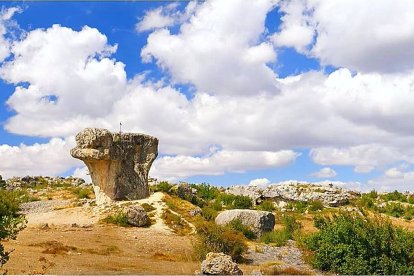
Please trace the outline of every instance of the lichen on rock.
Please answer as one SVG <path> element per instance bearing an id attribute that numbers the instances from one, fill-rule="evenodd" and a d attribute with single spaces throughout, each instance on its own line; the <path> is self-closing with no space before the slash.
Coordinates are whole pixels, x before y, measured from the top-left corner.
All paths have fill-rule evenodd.
<path id="1" fill-rule="evenodd" d="M 149 196 L 148 180 L 148 175 L 150 168 L 158 153 L 158 139 L 149 135 L 134 133 L 112 133 L 105 129 L 91 128 L 87 128 L 76 135 L 76 147 L 71 150 L 71 155 L 75 158 L 82 160 L 88 168 L 94 185 L 99 187 L 99 191 L 103 193 L 112 200 L 133 200 L 145 198 Z"/>

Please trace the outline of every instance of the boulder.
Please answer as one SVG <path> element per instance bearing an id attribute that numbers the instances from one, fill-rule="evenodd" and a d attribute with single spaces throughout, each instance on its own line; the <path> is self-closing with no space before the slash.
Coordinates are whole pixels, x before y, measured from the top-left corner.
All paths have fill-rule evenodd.
<path id="1" fill-rule="evenodd" d="M 202 274 L 209 275 L 243 275 L 243 273 L 235 262 L 233 262 L 231 256 L 227 255 L 223 253 L 215 253 L 211 252 L 207 254 L 206 259 L 202 262 L 201 266 L 201 270 Z"/>
<path id="2" fill-rule="evenodd" d="M 133 206 L 129 206 L 125 208 L 125 212 L 127 216 L 128 222 L 131 225 L 139 227 L 146 226 L 149 224 L 150 220 L 145 210 L 142 206 L 134 205 Z"/>
<path id="3" fill-rule="evenodd" d="M 193 190 L 189 184 L 187 183 L 179 183 L 171 188 L 171 191 L 176 194 L 176 195 L 182 199 L 189 200 L 193 199 L 192 198 L 195 194 Z"/>
<path id="4" fill-rule="evenodd" d="M 234 209 L 232 210 L 227 210 L 222 212 L 217 216 L 215 220 L 216 224 L 223 225 L 230 223 L 233 220 L 238 219 L 244 225 L 250 228 L 254 232 L 256 236 L 261 236 L 263 232 L 272 231 L 275 225 L 275 216 L 271 212 L 243 209 Z"/>
<path id="5" fill-rule="evenodd" d="M 75 158 L 82 160 L 88 168 L 92 179 L 93 185 L 99 187 L 99 191 L 103 193 L 112 200 L 133 200 L 145 198 L 149 196 L 148 175 L 150 168 L 158 153 L 158 139 L 149 135 L 133 133 L 112 133 L 105 129 L 88 128 L 76 135 L 76 147 L 71 150 L 71 155 Z"/>

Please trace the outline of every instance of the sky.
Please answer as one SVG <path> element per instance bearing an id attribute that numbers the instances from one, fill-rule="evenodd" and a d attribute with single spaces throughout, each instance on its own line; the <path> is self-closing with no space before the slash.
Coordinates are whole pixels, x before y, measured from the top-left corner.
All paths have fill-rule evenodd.
<path id="1" fill-rule="evenodd" d="M 414 3 L 410 0 L 288 0 L 207 0 L 203 1 L 75 2 L 1 2 L 0 21 L 0 173 L 5 179 L 14 176 L 37 175 L 89 177 L 83 163 L 71 157 L 69 152 L 75 145 L 75 134 L 87 127 L 98 127 L 117 132 L 122 121 L 123 131 L 146 133 L 159 138 L 159 154 L 150 171 L 150 176 L 161 180 L 211 183 L 215 185 L 264 185 L 294 180 L 337 184 L 352 189 L 388 191 L 393 190 L 414 191 Z"/>

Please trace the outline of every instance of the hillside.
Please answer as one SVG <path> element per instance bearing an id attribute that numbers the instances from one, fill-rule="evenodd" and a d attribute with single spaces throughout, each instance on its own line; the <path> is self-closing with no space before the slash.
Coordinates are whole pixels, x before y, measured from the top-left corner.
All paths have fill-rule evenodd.
<path id="1" fill-rule="evenodd" d="M 303 248 L 299 233 L 304 236 L 318 231 L 314 223 L 314 218 L 323 215 L 329 217 L 342 211 L 364 212 L 371 216 L 376 214 L 391 218 L 393 224 L 414 231 L 414 225 L 411 221 L 411 213 L 414 208 L 412 196 L 395 192 L 387 194 L 370 193 L 361 195 L 332 187 L 323 187 L 300 184 L 268 188 L 274 192 L 280 190 L 277 196 L 262 196 L 268 194 L 250 188 L 250 194 L 261 195 L 248 197 L 244 194 L 240 195 L 241 188 L 231 188 L 227 190 L 207 185 L 193 185 L 183 184 L 172 186 L 165 182 L 152 186 L 151 197 L 142 200 L 117 202 L 103 206 L 96 206 L 91 187 L 79 179 L 69 178 L 27 177 L 7 180 L 7 189 L 16 191 L 24 202 L 20 207 L 28 220 L 27 227 L 19 233 L 17 239 L 5 242 L 6 250 L 14 249 L 9 260 L 2 268 L 10 274 L 192 274 L 201 268 L 194 246 L 198 237 L 197 231 L 199 226 L 214 220 L 218 213 L 224 210 L 243 209 L 263 210 L 272 212 L 276 218 L 275 230 L 261 238 L 248 238 L 243 236 L 243 242 L 248 246 L 239 265 L 244 274 L 256 273 L 271 274 L 316 274 L 321 272 L 312 268 L 310 252 Z M 143 227 L 122 226 L 121 220 L 116 219 L 121 210 L 136 205 L 143 206 L 151 220 L 150 225 Z M 321 199 L 321 194 L 328 196 L 333 194 L 342 199 L 339 204 L 329 204 Z M 288 236 L 284 236 L 289 225 L 298 225 Z M 293 218 L 294 222 L 286 223 L 286 218 Z M 245 230 L 237 228 L 240 232 L 246 234 Z M 294 198 L 291 194 L 296 194 L 300 198 Z M 293 188 L 301 192 L 292 192 Z"/>

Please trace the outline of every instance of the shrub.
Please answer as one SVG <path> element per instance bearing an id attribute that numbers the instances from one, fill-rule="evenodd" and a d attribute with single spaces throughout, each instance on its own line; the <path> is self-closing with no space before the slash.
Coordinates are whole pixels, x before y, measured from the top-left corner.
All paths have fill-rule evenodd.
<path id="1" fill-rule="evenodd" d="M 250 197 L 245 196 L 241 196 L 237 195 L 238 196 L 235 196 L 233 203 L 231 207 L 233 208 L 231 209 L 250 209 L 252 206 L 252 201 Z"/>
<path id="2" fill-rule="evenodd" d="M 220 201 L 216 200 L 209 205 L 212 209 L 213 209 L 217 211 L 221 211 L 223 208 L 222 203 Z"/>
<path id="3" fill-rule="evenodd" d="M 129 226 L 128 219 L 126 213 L 122 211 L 119 211 L 115 213 L 110 215 L 103 219 L 103 221 L 107 223 L 114 224 L 125 227 Z"/>
<path id="4" fill-rule="evenodd" d="M 305 239 L 305 244 L 307 248 L 314 252 L 314 258 L 313 265 L 318 269 L 334 273 L 345 274 L 410 274 L 414 273 L 414 234 L 403 229 L 393 226 L 390 221 L 378 218 L 371 218 L 355 214 L 347 213 L 340 213 L 339 215 L 335 215 L 331 218 L 318 218 L 319 222 L 314 224 L 321 230 Z"/>
<path id="5" fill-rule="evenodd" d="M 263 242 L 267 244 L 271 243 L 275 245 L 276 246 L 284 246 L 289 238 L 287 232 L 283 230 L 273 230 L 275 231 L 267 232 L 263 233 L 260 239 Z"/>
<path id="6" fill-rule="evenodd" d="M 308 206 L 309 211 L 314 211 L 323 210 L 324 208 L 324 206 L 322 202 L 318 200 L 314 200 L 309 203 L 309 208 Z"/>
<path id="7" fill-rule="evenodd" d="M 2 189 L 0 192 L 0 242 L 9 239 L 16 239 L 18 232 L 25 228 L 26 220 L 24 216 L 18 213 L 21 200 L 20 193 L 16 192 L 7 191 Z M 10 251 L 5 251 L 3 244 L 0 244 L 0 266 L 6 263 L 9 259 Z"/>
<path id="8" fill-rule="evenodd" d="M 391 216 L 396 217 L 398 218 L 403 216 L 405 211 L 404 207 L 401 204 L 397 203 L 388 203 L 385 208 L 387 214 Z"/>
<path id="9" fill-rule="evenodd" d="M 282 246 L 286 244 L 287 240 L 292 239 L 293 239 L 295 235 L 302 227 L 302 225 L 292 216 L 284 215 L 282 219 L 283 229 L 281 230 L 276 230 L 269 232 L 265 232 L 261 237 L 261 241 L 265 243 L 272 243 L 276 245 L 277 246 Z"/>
<path id="10" fill-rule="evenodd" d="M 200 260 L 203 260 L 208 252 L 222 252 L 231 256 L 235 260 L 240 260 L 243 253 L 247 251 L 247 247 L 244 241 L 243 235 L 239 232 L 233 230 L 226 226 L 221 226 L 216 224 L 212 222 L 205 222 L 197 225 L 197 241 L 193 244 L 195 256 Z"/>
<path id="11" fill-rule="evenodd" d="M 217 211 L 210 207 L 207 206 L 202 208 L 202 213 L 201 213 L 204 218 L 209 221 L 212 221 L 217 217 L 218 213 Z"/>
<path id="12" fill-rule="evenodd" d="M 166 181 L 162 181 L 156 185 L 151 186 L 151 190 L 154 192 L 161 192 L 168 193 L 173 185 L 170 184 Z"/>
<path id="13" fill-rule="evenodd" d="M 220 193 L 219 189 L 215 187 L 205 183 L 201 183 L 203 184 L 194 185 L 193 183 L 192 187 L 196 189 L 197 189 L 197 196 L 205 200 L 211 200 L 216 198 Z"/>
<path id="14" fill-rule="evenodd" d="M 250 209 L 252 206 L 252 200 L 247 196 L 235 195 L 223 193 L 222 193 L 217 197 L 216 201 L 222 202 L 228 209 Z"/>
<path id="15" fill-rule="evenodd" d="M 297 201 L 293 203 L 292 202 L 293 208 L 290 208 L 300 213 L 302 213 L 307 209 L 308 203 L 309 202 L 303 201 Z"/>
<path id="16" fill-rule="evenodd" d="M 5 180 L 4 181 L 1 175 L 0 176 L 0 188 L 4 188 L 2 189 L 6 188 L 7 184 Z"/>
<path id="17" fill-rule="evenodd" d="M 256 236 L 254 232 L 247 226 L 242 223 L 241 220 L 237 219 L 235 219 L 228 223 L 228 226 L 233 230 L 241 232 L 246 238 L 250 239 L 254 239 Z"/>
<path id="18" fill-rule="evenodd" d="M 90 198 L 90 196 L 92 193 L 92 189 L 90 188 L 85 188 L 77 187 L 72 189 L 72 193 L 76 195 L 79 199 Z"/>
<path id="19" fill-rule="evenodd" d="M 275 208 L 273 202 L 269 200 L 264 200 L 258 207 L 258 209 L 265 211 L 267 211 L 271 212 L 276 209 Z"/>
<path id="20" fill-rule="evenodd" d="M 407 202 L 407 196 L 401 193 L 396 190 L 393 192 L 384 194 L 380 196 L 384 201 L 396 201 Z"/>
<path id="21" fill-rule="evenodd" d="M 288 235 L 288 239 L 293 239 L 294 233 L 302 228 L 302 224 L 296 220 L 296 219 L 294 216 L 284 215 L 282 219 L 282 223 L 284 227 L 284 232 L 285 230 L 287 237 Z"/>

